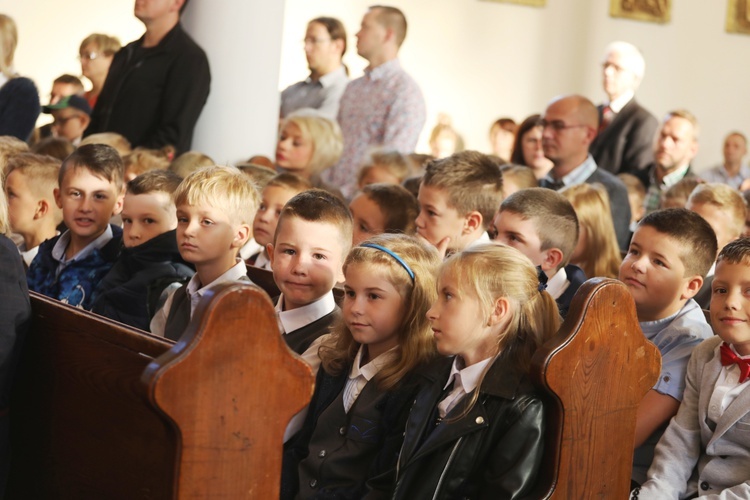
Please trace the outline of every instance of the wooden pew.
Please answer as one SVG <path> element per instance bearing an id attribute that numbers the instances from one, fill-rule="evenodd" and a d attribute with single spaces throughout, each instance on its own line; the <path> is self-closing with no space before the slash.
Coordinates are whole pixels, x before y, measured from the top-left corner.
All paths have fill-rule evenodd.
<path id="1" fill-rule="evenodd" d="M 272 306 L 265 293 L 251 285 L 233 284 L 215 288 L 211 304 L 202 303 L 183 338 L 175 344 L 32 293 L 34 320 L 26 341 L 11 404 L 11 419 L 14 453 L 7 498 L 121 498 L 125 499 L 210 498 L 273 498 L 278 496 L 282 436 L 288 420 L 310 400 L 313 382 L 309 367 L 290 354 L 279 334 Z"/>
<path id="2" fill-rule="evenodd" d="M 8 498 L 275 498 L 278 494 L 281 439 L 287 420 L 310 398 L 312 387 L 309 369 L 290 355 L 279 336 L 270 302 L 265 294 L 251 285 L 233 284 L 215 290 L 215 302 L 200 307 L 184 338 L 176 345 L 33 294 L 34 326 L 26 344 L 11 409 L 15 453 Z M 661 364 L 657 348 L 644 339 L 637 322 L 633 301 L 624 286 L 612 280 L 591 280 L 581 287 L 559 332 L 534 357 L 532 378 L 550 395 L 545 459 L 535 498 L 625 498 L 629 489 L 636 406 L 657 378 Z"/>
<path id="3" fill-rule="evenodd" d="M 655 345 L 645 339 L 638 323 L 633 299 L 624 284 L 610 279 L 591 279 L 581 287 L 574 298 L 567 317 L 556 336 L 536 352 L 532 361 L 532 378 L 537 386 L 548 393 L 546 447 L 540 481 L 534 498 L 566 499 L 611 498 L 627 498 L 630 489 L 636 413 L 641 400 L 657 381 L 661 367 L 661 356 Z"/>

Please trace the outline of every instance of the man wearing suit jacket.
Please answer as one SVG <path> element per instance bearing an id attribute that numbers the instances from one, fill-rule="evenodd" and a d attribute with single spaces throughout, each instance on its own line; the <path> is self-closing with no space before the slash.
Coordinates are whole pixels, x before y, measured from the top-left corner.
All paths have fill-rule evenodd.
<path id="1" fill-rule="evenodd" d="M 589 146 L 596 135 L 598 126 L 598 113 L 595 105 L 585 97 L 577 95 L 571 95 L 556 98 L 550 102 L 540 123 L 544 126 L 542 141 L 545 156 L 553 162 L 553 169 L 540 181 L 541 186 L 558 190 L 564 187 L 584 183 L 601 183 L 608 192 L 614 226 L 620 248 L 626 251 L 629 241 L 630 208 L 626 186 L 616 176 L 600 168 L 589 153 Z"/>
<path id="2" fill-rule="evenodd" d="M 599 134 L 590 146 L 590 152 L 599 167 L 614 174 L 623 173 L 634 173 L 647 167 L 652 160 L 652 144 L 659 122 L 651 113 L 636 102 L 635 93 L 643 78 L 645 69 L 645 61 L 638 48 L 628 42 L 618 41 L 612 43 L 607 47 L 603 64 L 603 86 L 608 98 L 608 102 L 599 106 L 600 121 Z"/>

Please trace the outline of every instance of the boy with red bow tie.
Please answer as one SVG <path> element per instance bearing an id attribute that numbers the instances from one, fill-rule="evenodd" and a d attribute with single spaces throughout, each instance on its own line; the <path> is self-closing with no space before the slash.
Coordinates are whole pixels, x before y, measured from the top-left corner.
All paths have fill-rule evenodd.
<path id="1" fill-rule="evenodd" d="M 648 480 L 638 492 L 638 498 L 713 498 L 717 499 L 750 498 L 750 239 L 744 238 L 727 244 L 718 256 L 712 290 L 711 321 L 717 336 L 705 341 L 694 350 L 688 365 L 685 393 L 678 412 L 665 432 L 656 449 L 653 463 L 648 472 Z"/>

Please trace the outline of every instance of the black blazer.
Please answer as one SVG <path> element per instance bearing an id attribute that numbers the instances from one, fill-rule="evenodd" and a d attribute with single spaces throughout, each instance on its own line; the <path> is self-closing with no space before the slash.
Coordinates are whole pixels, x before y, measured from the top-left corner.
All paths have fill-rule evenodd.
<path id="1" fill-rule="evenodd" d="M 631 99 L 615 116 L 612 121 L 596 138 L 590 146 L 589 150 L 599 167 L 614 174 L 623 173 L 633 173 L 646 168 L 653 159 L 653 141 L 659 125 L 657 119 L 647 110 L 639 105 L 635 99 Z M 603 107 L 599 105 L 600 119 Z"/>
<path id="2" fill-rule="evenodd" d="M 396 487 L 392 498 L 408 500 L 428 498 L 449 499 L 461 498 L 512 499 L 524 497 L 532 492 L 542 457 L 544 441 L 544 408 L 541 400 L 535 393 L 527 377 L 512 368 L 513 363 L 501 356 L 491 366 L 481 385 L 478 400 L 468 414 L 456 421 L 450 421 L 465 410 L 472 395 L 465 396 L 437 427 L 435 408 L 445 393 L 443 389 L 449 375 L 452 358 L 441 359 L 434 367 L 432 383 L 420 390 L 407 422 L 403 446 L 398 460 Z"/>
<path id="3" fill-rule="evenodd" d="M 631 213 L 627 190 L 625 186 L 619 178 L 607 171 L 597 168 L 594 172 L 585 182 L 590 184 L 595 183 L 599 183 L 603 185 L 608 193 L 610 200 L 610 207 L 615 231 L 618 243 L 620 249 L 624 251 L 628 249 L 630 237 L 630 228 Z"/>

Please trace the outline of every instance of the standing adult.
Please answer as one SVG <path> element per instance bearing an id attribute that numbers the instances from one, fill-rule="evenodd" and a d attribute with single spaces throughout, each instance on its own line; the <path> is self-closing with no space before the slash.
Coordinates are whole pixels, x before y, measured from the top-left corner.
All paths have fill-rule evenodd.
<path id="1" fill-rule="evenodd" d="M 41 111 L 38 91 L 32 80 L 17 75 L 13 67 L 14 55 L 18 40 L 17 28 L 13 19 L 0 13 L 0 136 L 12 136 L 24 141 L 28 140 L 34 128 L 35 123 Z"/>
<path id="2" fill-rule="evenodd" d="M 369 62 L 363 76 L 349 83 L 341 100 L 338 116 L 344 139 L 344 151 L 338 164 L 323 173 L 324 180 L 330 184 L 340 187 L 345 196 L 351 197 L 357 188 L 356 174 L 368 150 L 374 147 L 382 147 L 404 153 L 412 153 L 426 119 L 425 101 L 417 83 L 402 68 L 398 58 L 398 52 L 406 36 L 407 24 L 404 14 L 398 8 L 386 6 L 372 6 L 364 17 L 357 35 L 357 53 Z"/>
<path id="3" fill-rule="evenodd" d="M 598 114 L 595 105 L 585 97 L 577 95 L 558 97 L 549 103 L 540 122 L 543 127 L 542 139 L 545 156 L 553 162 L 553 168 L 540 182 L 541 186 L 559 190 L 564 187 L 585 183 L 598 183 L 604 186 L 609 196 L 611 212 L 619 247 L 623 250 L 627 249 L 629 241 L 630 207 L 626 187 L 616 176 L 600 168 L 588 151 L 591 143 L 597 132 Z"/>
<path id="4" fill-rule="evenodd" d="M 653 139 L 658 127 L 658 120 L 648 111 L 636 102 L 635 93 L 643 78 L 645 71 L 645 61 L 639 49 L 628 42 L 617 41 L 610 44 L 606 49 L 603 65 L 603 86 L 608 98 L 608 102 L 599 106 L 600 119 L 599 134 L 590 146 L 590 152 L 599 167 L 615 174 L 622 173 L 634 173 L 647 167 L 652 159 L 652 147 Z"/>
<path id="5" fill-rule="evenodd" d="M 135 0 L 134 15 L 145 25 L 146 31 L 140 39 L 127 45 L 115 55 L 85 135 L 103 132 L 116 132 L 126 137 L 134 147 L 160 148 L 170 144 L 180 153 L 190 149 L 194 127 L 208 96 L 210 84 L 210 73 L 206 54 L 183 29 L 180 23 L 180 15 L 188 0 Z"/>
<path id="6" fill-rule="evenodd" d="M 343 64 L 342 59 L 347 47 L 346 32 L 343 24 L 337 19 L 329 17 L 319 17 L 308 22 L 304 43 L 304 49 L 310 73 L 309 77 L 286 88 L 281 94 L 280 117 L 284 118 L 293 112 L 302 109 L 315 109 L 322 116 L 336 120 L 340 100 L 349 81 L 347 70 Z"/>
<path id="7" fill-rule="evenodd" d="M 121 43 L 117 38 L 103 34 L 97 34 L 95 33 L 85 38 L 80 45 L 79 56 L 82 71 L 82 75 L 88 79 L 92 83 L 92 88 L 85 95 L 90 107 L 93 108 L 104 85 L 107 75 L 115 54 L 121 49 Z"/>

